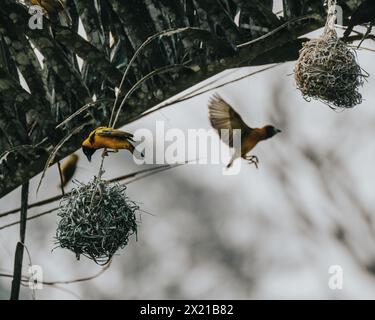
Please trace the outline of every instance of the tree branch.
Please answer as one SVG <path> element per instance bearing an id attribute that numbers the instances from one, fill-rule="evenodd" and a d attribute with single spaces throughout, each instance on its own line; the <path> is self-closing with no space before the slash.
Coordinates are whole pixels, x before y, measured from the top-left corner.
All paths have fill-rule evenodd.
<path id="1" fill-rule="evenodd" d="M 29 191 L 29 181 L 22 185 L 21 198 L 21 202 L 20 225 L 20 239 L 16 247 L 13 276 L 10 300 L 18 300 L 19 298 L 20 287 L 22 278 L 22 267 L 24 248 L 26 228 L 27 216 L 28 195 Z"/>

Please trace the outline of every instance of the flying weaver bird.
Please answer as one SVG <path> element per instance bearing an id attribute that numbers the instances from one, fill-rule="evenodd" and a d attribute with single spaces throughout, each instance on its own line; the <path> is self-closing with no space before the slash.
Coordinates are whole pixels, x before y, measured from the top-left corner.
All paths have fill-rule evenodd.
<path id="1" fill-rule="evenodd" d="M 62 178 L 61 185 L 63 187 L 70 181 L 74 174 L 76 170 L 77 164 L 79 158 L 78 155 L 74 154 L 71 154 L 60 166 Z"/>
<path id="2" fill-rule="evenodd" d="M 217 130 L 222 140 L 232 148 L 235 148 L 233 141 L 234 130 L 237 129 L 241 130 L 241 150 L 236 150 L 227 166 L 227 168 L 231 167 L 235 159 L 241 157 L 253 164 L 258 168 L 259 160 L 257 156 L 252 155 L 248 156 L 247 154 L 261 141 L 272 137 L 282 131 L 271 125 L 268 125 L 261 128 L 251 128 L 244 122 L 239 114 L 234 111 L 235 110 L 216 93 L 209 101 L 209 118 L 213 128 Z M 229 133 L 229 139 L 223 139 L 222 134 L 222 130 L 227 130 Z"/>
<path id="3" fill-rule="evenodd" d="M 367 31 L 365 35 L 361 41 L 358 47 L 360 47 L 360 46 L 364 40 L 370 33 L 375 22 L 375 0 L 364 0 L 359 6 L 352 15 L 348 26 L 344 34 L 344 39 L 347 39 L 356 25 L 360 25 L 364 24 L 369 23 L 369 25 Z"/>
<path id="4" fill-rule="evenodd" d="M 106 149 L 103 155 L 108 155 L 108 152 L 118 152 L 119 149 L 127 149 L 133 154 L 135 148 L 131 141 L 134 142 L 133 138 L 133 134 L 123 131 L 115 129 L 108 127 L 98 127 L 90 133 L 88 137 L 83 141 L 82 145 L 82 149 L 88 160 L 91 161 L 91 158 L 95 151 L 102 148 Z M 145 155 L 141 154 L 142 158 Z"/>
<path id="5" fill-rule="evenodd" d="M 57 18 L 60 13 L 63 15 L 65 20 L 68 25 L 71 23 L 71 19 L 65 11 L 63 1 L 59 0 L 31 0 L 31 4 L 39 6 L 45 10 L 48 14 L 51 19 L 55 18 L 56 17 Z"/>

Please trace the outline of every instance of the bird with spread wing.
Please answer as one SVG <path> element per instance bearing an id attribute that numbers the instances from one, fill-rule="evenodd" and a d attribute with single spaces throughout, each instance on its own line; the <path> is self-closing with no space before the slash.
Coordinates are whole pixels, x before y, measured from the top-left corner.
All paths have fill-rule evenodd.
<path id="1" fill-rule="evenodd" d="M 217 130 L 219 135 L 224 142 L 228 144 L 230 148 L 235 148 L 233 156 L 227 166 L 227 168 L 231 167 L 233 163 L 237 158 L 241 157 L 253 164 L 258 168 L 259 160 L 257 156 L 251 155 L 247 155 L 259 142 L 271 138 L 282 131 L 271 125 L 267 125 L 261 128 L 251 128 L 244 122 L 239 114 L 225 101 L 216 93 L 209 101 L 209 117 L 212 127 Z M 239 150 L 233 143 L 236 129 L 240 130 L 241 138 L 241 145 Z M 228 134 L 224 135 L 226 131 Z"/>
<path id="2" fill-rule="evenodd" d="M 96 150 L 104 148 L 105 150 L 104 155 L 108 155 L 108 152 L 117 152 L 121 149 L 128 149 L 133 155 L 135 148 L 133 144 L 133 134 L 128 132 L 115 129 L 108 127 L 98 127 L 90 133 L 88 137 L 83 141 L 82 146 L 83 153 L 85 154 L 89 161 Z M 143 158 L 143 154 L 141 153 L 141 154 Z"/>

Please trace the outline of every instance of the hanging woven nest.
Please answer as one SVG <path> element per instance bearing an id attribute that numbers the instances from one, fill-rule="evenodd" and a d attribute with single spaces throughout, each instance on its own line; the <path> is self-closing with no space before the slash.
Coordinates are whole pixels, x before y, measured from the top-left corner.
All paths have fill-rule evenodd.
<path id="1" fill-rule="evenodd" d="M 322 101 L 332 108 L 352 108 L 362 102 L 362 96 L 359 92 L 359 88 L 363 85 L 365 78 L 368 76 L 357 63 L 356 54 L 354 50 L 349 47 L 342 41 L 337 36 L 334 26 L 335 19 L 334 12 L 334 2 L 330 2 L 330 12 L 325 30 L 323 34 L 320 38 L 311 40 L 303 45 L 294 72 L 297 86 L 306 100 L 315 99 Z"/>
<path id="2" fill-rule="evenodd" d="M 87 184 L 79 184 L 77 188 L 73 189 L 69 195 L 63 198 L 61 202 L 58 214 L 61 218 L 58 224 L 56 235 L 56 243 L 62 248 L 66 248 L 74 252 L 78 260 L 83 255 L 102 265 L 108 263 L 114 254 L 120 249 L 125 247 L 128 243 L 130 236 L 137 233 L 136 213 L 139 208 L 133 201 L 129 200 L 125 193 L 126 187 L 117 183 L 110 183 L 95 177 L 92 181 Z"/>

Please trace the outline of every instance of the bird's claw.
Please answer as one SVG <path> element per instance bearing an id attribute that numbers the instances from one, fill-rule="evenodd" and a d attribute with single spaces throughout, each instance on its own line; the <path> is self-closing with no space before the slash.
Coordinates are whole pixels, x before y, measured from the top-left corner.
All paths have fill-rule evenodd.
<path id="1" fill-rule="evenodd" d="M 259 169 L 259 160 L 257 156 L 253 155 L 246 157 L 246 161 L 247 160 L 249 164 L 254 164 L 257 169 Z"/>
<path id="2" fill-rule="evenodd" d="M 103 149 L 102 157 L 110 156 L 109 155 L 109 153 L 116 153 L 119 151 L 117 150 L 111 150 L 105 149 L 104 151 Z"/>

